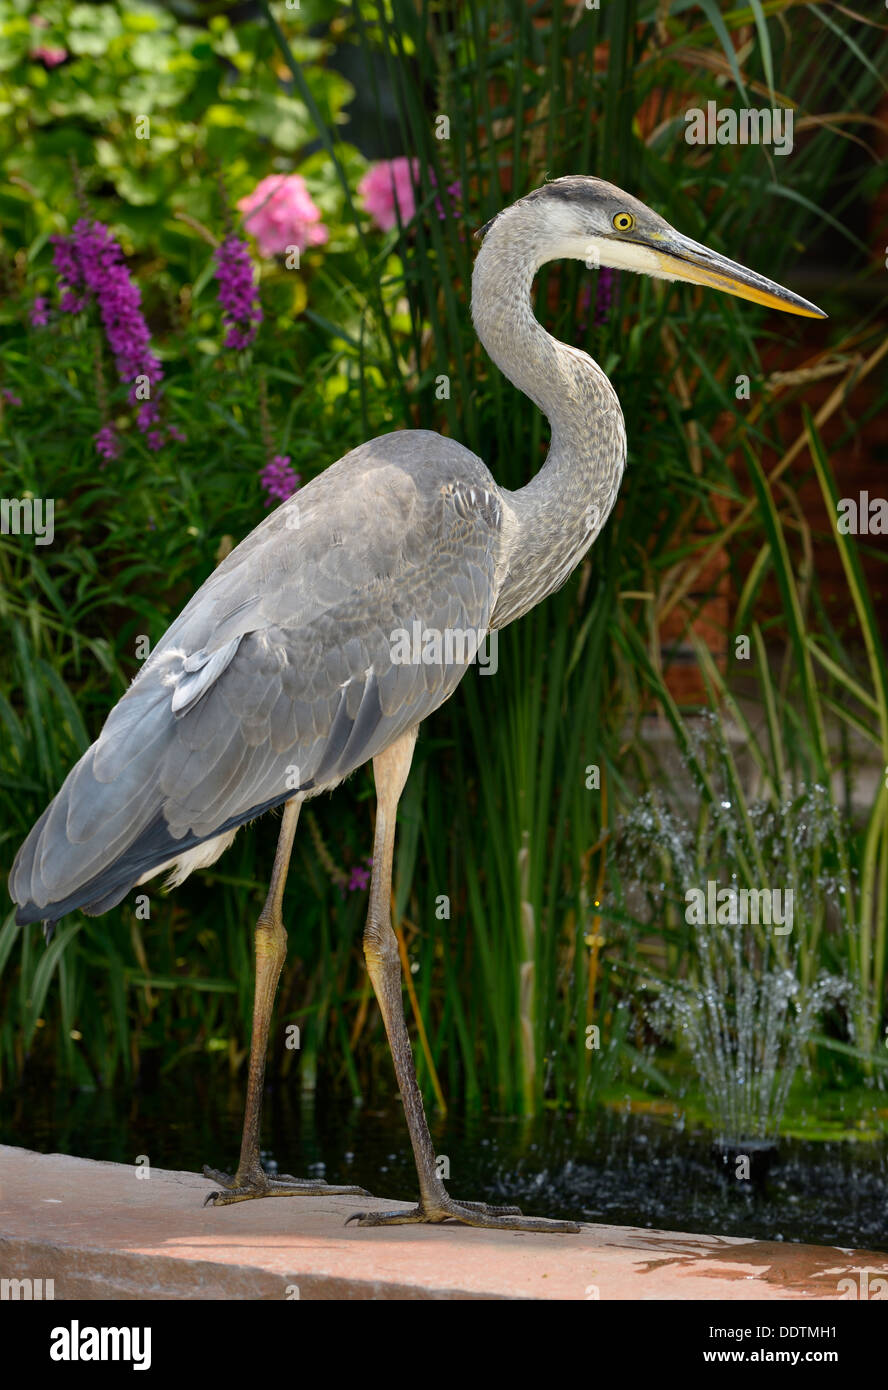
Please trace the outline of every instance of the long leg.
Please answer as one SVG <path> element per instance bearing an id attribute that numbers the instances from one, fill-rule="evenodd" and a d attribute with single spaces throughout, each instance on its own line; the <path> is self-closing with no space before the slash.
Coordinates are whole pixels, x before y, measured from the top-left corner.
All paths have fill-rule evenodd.
<path id="1" fill-rule="evenodd" d="M 517 1208 L 456 1201 L 449 1196 L 437 1172 L 436 1158 L 424 1111 L 403 1011 L 401 971 L 397 941 L 391 922 L 391 882 L 397 806 L 407 778 L 418 730 L 415 726 L 373 760 L 377 797 L 377 807 L 370 900 L 364 938 L 365 961 L 384 1021 L 416 1163 L 420 1195 L 419 1205 L 411 1211 L 357 1213 L 348 1219 L 366 1227 L 419 1222 L 438 1223 L 452 1219 L 474 1226 L 553 1232 L 576 1232 L 580 1228 L 572 1223 L 524 1217 Z"/>
<path id="2" fill-rule="evenodd" d="M 221 1185 L 225 1191 L 210 1193 L 205 1202 L 220 1205 L 266 1196 L 353 1194 L 368 1195 L 362 1188 L 354 1186 L 331 1186 L 320 1180 L 301 1180 L 285 1176 L 271 1178 L 262 1170 L 259 1147 L 261 1110 L 269 1031 L 274 1000 L 286 953 L 287 936 L 282 917 L 282 902 L 301 802 L 294 799 L 285 804 L 268 894 L 255 929 L 255 989 L 246 1104 L 240 1158 L 236 1174 L 232 1176 L 204 1166 L 204 1176 Z"/>

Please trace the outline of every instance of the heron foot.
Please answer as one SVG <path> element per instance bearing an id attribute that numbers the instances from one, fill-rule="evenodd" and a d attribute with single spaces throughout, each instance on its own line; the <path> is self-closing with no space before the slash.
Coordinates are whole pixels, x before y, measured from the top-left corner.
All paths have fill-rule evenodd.
<path id="1" fill-rule="evenodd" d="M 327 1184 L 323 1179 L 300 1179 L 284 1174 L 271 1177 L 260 1168 L 245 1175 L 237 1174 L 231 1175 L 205 1166 L 202 1173 L 207 1179 L 220 1185 L 223 1190 L 209 1193 L 203 1204 L 220 1206 L 242 1201 L 266 1197 L 315 1195 L 336 1196 L 343 1195 L 372 1196 L 360 1186 Z"/>
<path id="2" fill-rule="evenodd" d="M 354 1222 L 361 1226 L 381 1226 L 405 1224 L 440 1224 L 451 1221 L 475 1227 L 557 1234 L 579 1233 L 581 1226 L 572 1222 L 524 1216 L 517 1206 L 492 1206 L 488 1204 L 454 1200 L 447 1195 L 426 1206 L 421 1202 L 411 1210 L 354 1213 L 345 1223 Z"/>

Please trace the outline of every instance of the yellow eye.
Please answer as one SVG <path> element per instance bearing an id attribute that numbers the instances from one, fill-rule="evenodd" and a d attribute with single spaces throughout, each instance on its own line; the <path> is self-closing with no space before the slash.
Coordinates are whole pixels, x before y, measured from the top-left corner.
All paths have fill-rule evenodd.
<path id="1" fill-rule="evenodd" d="M 614 227 L 619 231 L 624 232 L 630 230 L 635 224 L 635 217 L 627 212 L 618 212 L 612 219 Z"/>

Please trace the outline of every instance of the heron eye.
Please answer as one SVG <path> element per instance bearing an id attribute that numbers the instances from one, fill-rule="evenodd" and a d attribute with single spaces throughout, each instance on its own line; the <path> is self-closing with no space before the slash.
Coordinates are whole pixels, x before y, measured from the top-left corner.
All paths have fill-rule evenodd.
<path id="1" fill-rule="evenodd" d="M 627 212 L 618 212 L 612 219 L 614 227 L 619 231 L 629 231 L 635 224 L 635 217 L 631 214 Z"/>

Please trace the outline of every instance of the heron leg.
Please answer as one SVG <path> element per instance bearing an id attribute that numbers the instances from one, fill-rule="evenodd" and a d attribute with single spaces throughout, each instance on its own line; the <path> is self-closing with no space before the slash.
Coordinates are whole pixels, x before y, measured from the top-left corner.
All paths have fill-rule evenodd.
<path id="1" fill-rule="evenodd" d="M 222 1191 L 209 1193 L 204 1204 L 224 1205 L 260 1197 L 306 1195 L 369 1195 L 361 1187 L 329 1185 L 322 1180 L 301 1180 L 285 1175 L 270 1177 L 261 1166 L 259 1144 L 261 1109 L 270 1022 L 275 995 L 286 954 L 287 935 L 282 918 L 282 901 L 300 807 L 300 802 L 294 799 L 285 804 L 268 894 L 255 929 L 255 989 L 246 1104 L 240 1158 L 236 1174 L 230 1175 L 204 1166 L 203 1175 L 222 1187 Z"/>
<path id="2" fill-rule="evenodd" d="M 403 1010 L 401 970 L 397 940 L 391 922 L 391 887 L 396 811 L 409 771 L 419 726 L 409 731 L 373 760 L 377 805 L 370 898 L 364 937 L 364 952 L 367 968 L 382 1014 L 417 1167 L 420 1197 L 418 1205 L 411 1210 L 354 1213 L 348 1220 L 363 1226 L 427 1223 L 437 1224 L 450 1220 L 473 1226 L 554 1233 L 574 1233 L 580 1229 L 576 1224 L 523 1216 L 519 1208 L 489 1206 L 482 1203 L 456 1201 L 449 1196 L 437 1171 L 436 1157 L 424 1111 Z"/>

